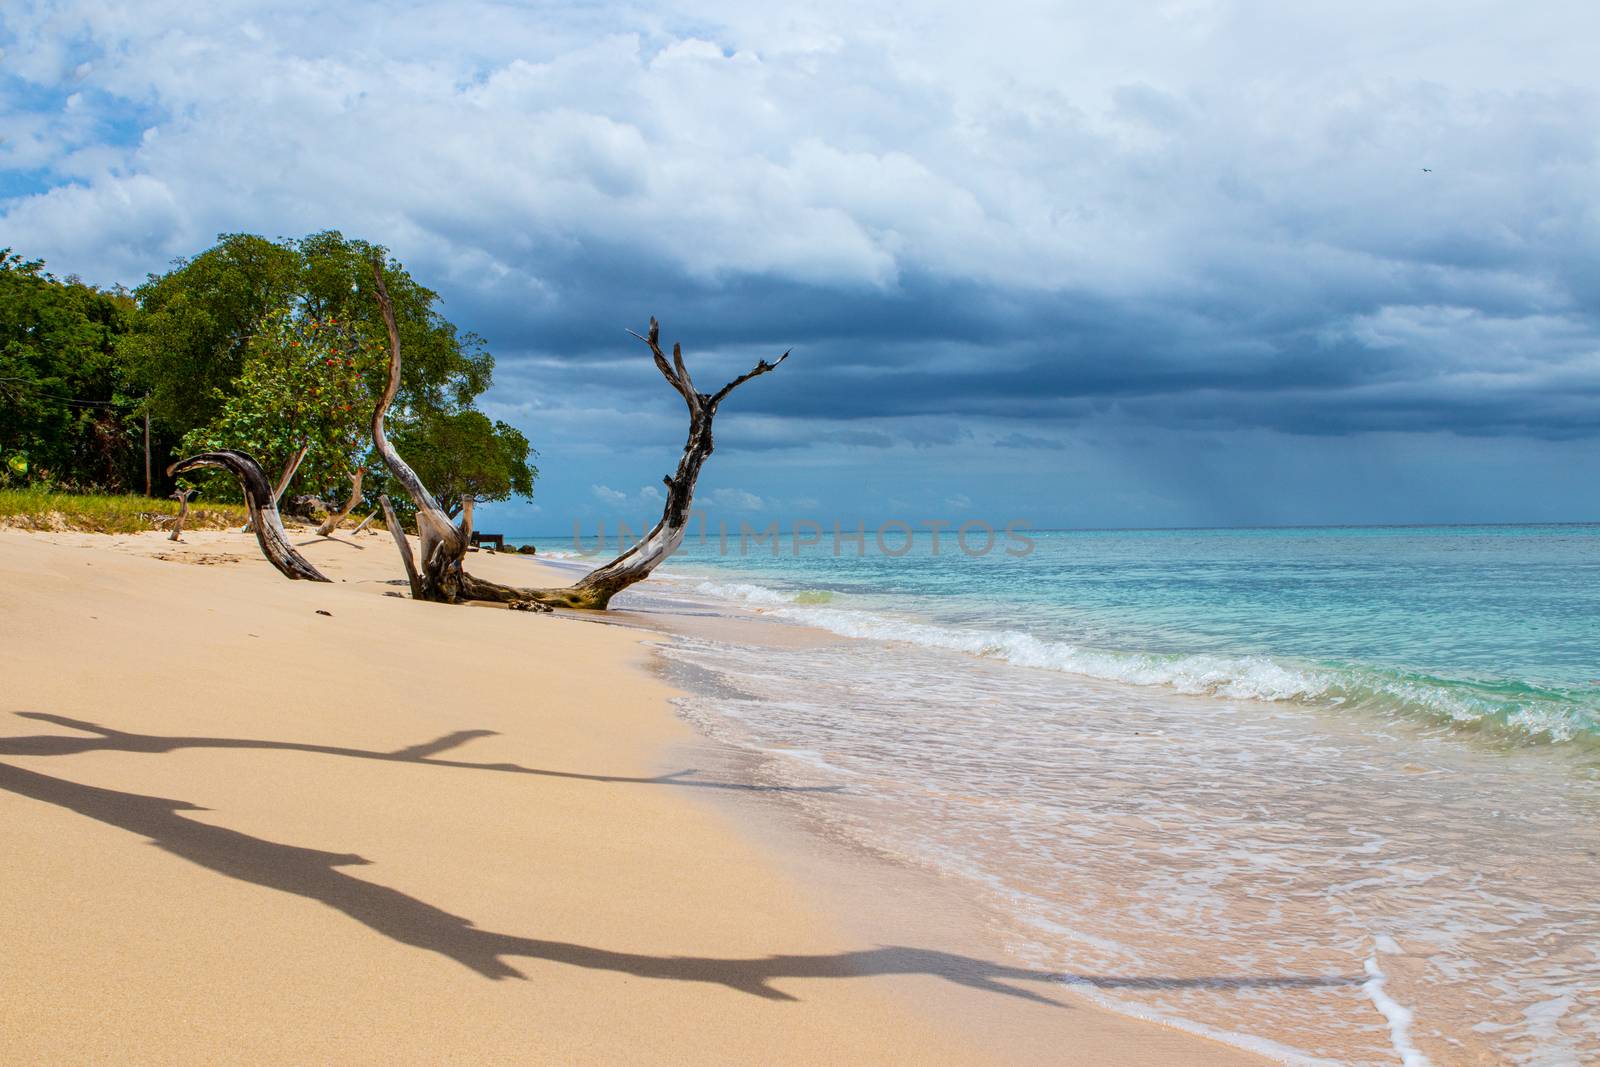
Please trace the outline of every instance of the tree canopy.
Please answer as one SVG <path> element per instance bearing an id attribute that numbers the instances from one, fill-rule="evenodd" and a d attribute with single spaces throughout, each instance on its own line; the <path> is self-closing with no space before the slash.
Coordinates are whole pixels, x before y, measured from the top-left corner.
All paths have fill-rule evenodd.
<path id="1" fill-rule="evenodd" d="M 373 292 L 372 262 L 380 260 L 406 359 L 390 425 L 457 507 L 463 494 L 490 501 L 531 495 L 535 476 L 528 440 L 520 432 L 475 410 L 476 400 L 492 383 L 494 360 L 481 336 L 457 329 L 439 310 L 440 298 L 377 245 L 330 230 L 291 240 L 233 233 L 128 292 L 107 292 L 45 274 L 44 264 L 4 251 L 0 282 L 0 479 L 122 491 L 142 484 L 143 417 L 151 417 L 156 468 L 163 472 L 178 448 L 245 450 L 275 471 L 304 443 L 310 446 L 293 491 L 328 496 L 359 466 L 370 466 L 365 493 L 370 500 L 386 489 L 386 472 L 367 455 L 366 424 L 381 378 L 386 332 Z"/>
<path id="2" fill-rule="evenodd" d="M 492 421 L 480 412 L 468 410 L 450 414 L 430 414 L 396 434 L 397 444 L 414 459 L 412 466 L 452 517 L 459 513 L 462 499 L 469 496 L 478 502 L 502 501 L 514 496 L 531 497 L 538 470 L 527 461 L 532 450 L 524 434 L 503 421 Z"/>
<path id="3" fill-rule="evenodd" d="M 217 245 L 187 260 L 179 260 L 173 271 L 151 276 L 132 293 L 139 309 L 130 332 L 118 345 L 131 377 L 150 395 L 151 414 L 162 426 L 183 433 L 214 418 L 241 369 L 250 338 L 269 313 L 290 303 L 299 286 L 300 256 L 292 246 L 251 235 L 224 234 Z"/>
<path id="4" fill-rule="evenodd" d="M 124 335 L 135 309 L 127 293 L 101 291 L 74 279 L 59 280 L 45 271 L 43 263 L 0 249 L 0 483 L 46 483 L 67 488 L 101 487 L 124 490 L 138 484 L 140 461 L 134 446 L 140 400 L 130 392 L 126 374 L 117 357 L 117 340 Z"/>
<path id="5" fill-rule="evenodd" d="M 299 309 L 280 308 L 269 313 L 247 344 L 240 371 L 216 416 L 206 425 L 190 431 L 182 440 L 182 451 L 189 454 L 230 449 L 245 451 L 271 472 L 283 469 L 302 449 L 306 450 L 295 480 L 312 494 L 332 498 L 353 470 L 370 466 L 370 443 L 366 434 L 374 399 L 374 383 L 385 367 L 386 355 L 354 326 L 332 318 L 314 319 Z"/>

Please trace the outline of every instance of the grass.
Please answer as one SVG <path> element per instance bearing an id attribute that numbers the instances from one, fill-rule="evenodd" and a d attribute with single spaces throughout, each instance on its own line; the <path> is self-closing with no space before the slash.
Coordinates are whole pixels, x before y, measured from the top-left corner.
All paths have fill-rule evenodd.
<path id="1" fill-rule="evenodd" d="M 173 499 L 153 499 L 135 495 L 102 495 L 69 493 L 25 488 L 21 489 L 0 489 L 0 527 L 28 530 L 74 531 L 122 534 L 158 529 L 156 518 L 178 515 L 179 504 Z M 210 503 L 192 502 L 185 523 L 185 529 L 220 529 L 241 526 L 248 520 L 248 513 L 242 503 Z"/>

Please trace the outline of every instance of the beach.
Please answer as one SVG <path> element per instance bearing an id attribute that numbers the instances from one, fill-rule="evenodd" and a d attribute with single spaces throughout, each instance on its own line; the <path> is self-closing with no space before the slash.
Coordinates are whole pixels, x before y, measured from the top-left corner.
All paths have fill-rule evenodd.
<path id="1" fill-rule="evenodd" d="M 175 545 L 162 536 L 0 532 L 0 894 L 5 965 L 0 983 L 0 1060 L 9 1063 L 949 1063 L 1226 1064 L 1262 1061 L 1218 1042 L 1100 1009 L 1045 970 L 1006 955 L 939 880 L 740 813 L 786 787 L 682 762 L 714 744 L 673 713 L 672 690 L 651 667 L 653 634 L 596 620 L 414 602 L 396 594 L 399 569 L 387 535 L 304 547 L 333 584 L 284 581 L 243 534 L 194 532 Z M 526 557 L 477 553 L 468 564 L 489 579 L 526 584 L 563 580 Z"/>
<path id="2" fill-rule="evenodd" d="M 983 905 L 1011 955 L 1062 975 L 1099 1004 L 1211 1035 L 1291 1063 L 1585 1065 L 1600 1051 L 1600 920 L 1591 889 L 1600 877 L 1600 689 L 1592 683 L 1598 526 L 1576 525 L 1036 531 L 1036 551 L 1022 560 L 943 553 L 726 552 L 692 543 L 625 604 L 682 634 L 659 650 L 686 695 L 679 706 L 702 730 L 757 758 L 764 781 L 836 787 L 791 798 L 829 832 L 946 877 Z M 778 633 L 809 640 L 767 652 Z"/>

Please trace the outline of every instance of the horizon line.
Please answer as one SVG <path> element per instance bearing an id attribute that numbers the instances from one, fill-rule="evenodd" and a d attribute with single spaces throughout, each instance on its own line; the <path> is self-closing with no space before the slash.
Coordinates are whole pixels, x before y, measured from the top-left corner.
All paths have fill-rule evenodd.
<path id="1" fill-rule="evenodd" d="M 1326 523 L 1217 525 L 1151 526 L 1026 527 L 1026 533 L 1125 533 L 1162 532 L 1216 532 L 1302 530 L 1411 529 L 1452 529 L 1542 527 L 1577 527 L 1600 526 L 1600 519 L 1515 522 L 1495 521 L 1463 522 Z M 559 533 L 504 533 L 505 538 L 518 540 L 555 537 L 570 538 L 571 532 Z M 1005 524 L 990 524 L 996 529 L 1002 529 Z M 925 527 L 913 531 L 920 533 L 929 532 Z"/>

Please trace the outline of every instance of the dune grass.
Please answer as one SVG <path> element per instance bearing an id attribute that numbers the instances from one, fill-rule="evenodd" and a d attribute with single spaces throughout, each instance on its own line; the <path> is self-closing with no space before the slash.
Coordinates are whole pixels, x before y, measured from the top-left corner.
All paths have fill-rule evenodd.
<path id="1" fill-rule="evenodd" d="M 107 495 L 81 494 L 25 488 L 21 489 L 0 489 L 0 527 L 30 530 L 61 530 L 125 534 L 158 529 L 158 518 L 178 515 L 179 504 L 173 499 L 153 499 L 135 495 Z M 248 520 L 248 513 L 242 503 L 197 502 L 191 503 L 185 525 L 187 529 L 218 529 L 241 526 Z"/>

